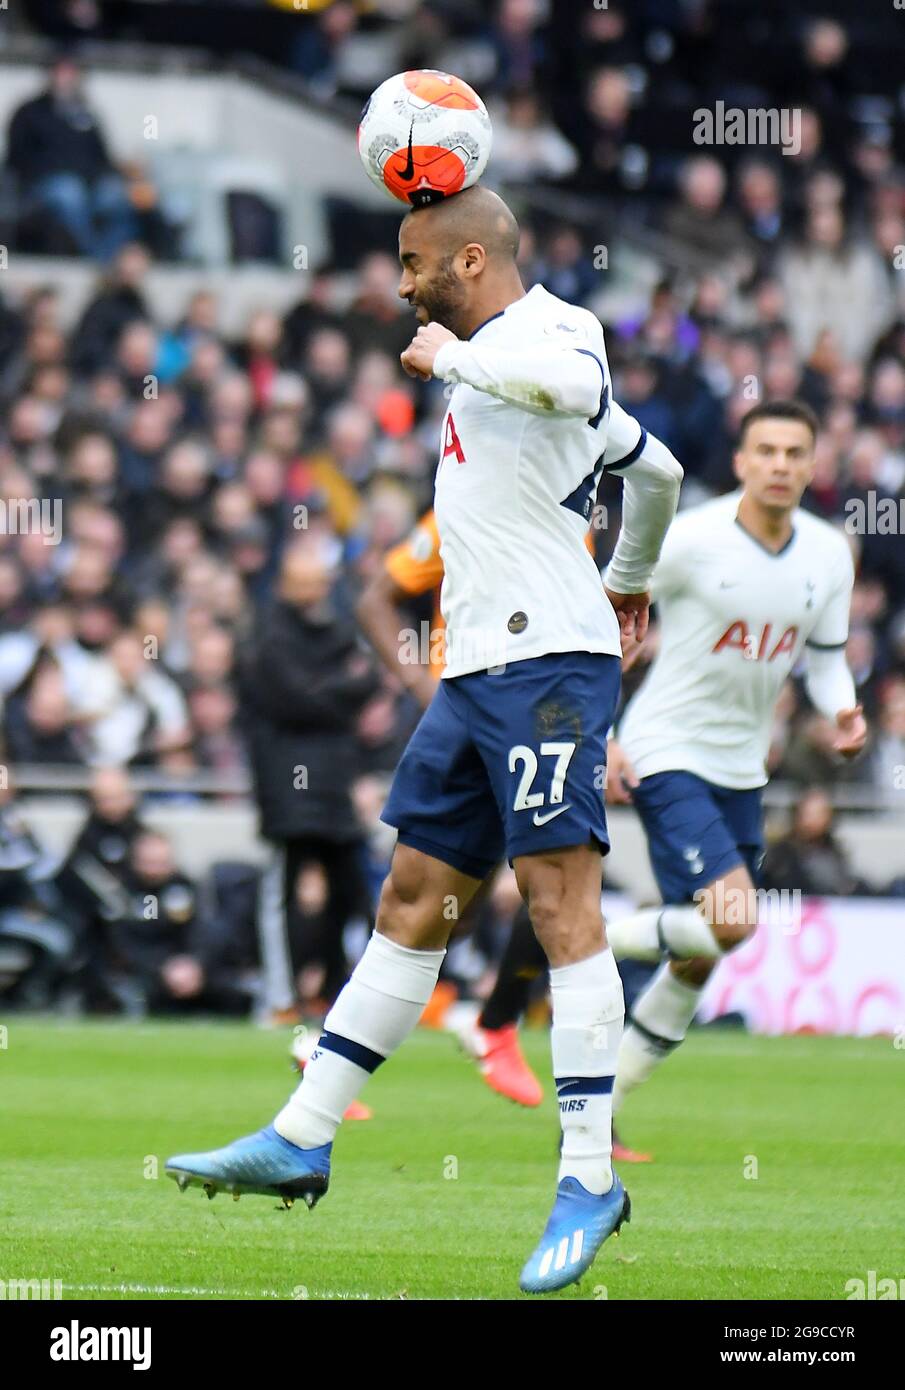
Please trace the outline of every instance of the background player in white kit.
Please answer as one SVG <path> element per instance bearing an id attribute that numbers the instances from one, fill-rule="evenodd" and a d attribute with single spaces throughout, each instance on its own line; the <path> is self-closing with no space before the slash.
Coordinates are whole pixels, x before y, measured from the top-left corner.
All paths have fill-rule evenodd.
<path id="1" fill-rule="evenodd" d="M 602 329 L 594 316 L 535 287 L 526 295 L 518 275 L 518 225 L 498 195 L 478 186 L 406 216 L 400 230 L 401 294 L 415 308 L 422 326 L 401 359 L 410 374 L 454 383 L 442 433 L 434 500 L 445 573 L 441 601 L 448 638 L 444 676 L 398 767 L 384 816 L 400 833 L 371 939 L 349 982 L 330 1011 L 299 1088 L 270 1127 L 220 1150 L 170 1159 L 166 1170 L 183 1185 L 304 1198 L 311 1206 L 327 1189 L 332 1142 L 344 1110 L 374 1070 L 411 1033 L 433 989 L 453 922 L 501 857 L 511 860 L 536 933 L 550 961 L 553 1004 L 552 1051 L 564 1140 L 556 1199 L 542 1239 L 522 1270 L 521 1287 L 533 1293 L 558 1288 L 581 1277 L 602 1243 L 629 1215 L 628 1197 L 611 1167 L 611 1098 L 623 1016 L 622 988 L 599 910 L 603 855 L 609 847 L 601 786 L 607 735 L 618 699 L 623 636 L 646 631 L 649 580 L 677 503 L 681 470 L 669 452 L 613 407 Z M 584 540 L 605 458 L 611 413 L 635 436 L 612 471 L 624 474 L 623 523 L 604 586 Z"/>
<path id="2" fill-rule="evenodd" d="M 667 959 L 635 1002 L 619 1051 L 613 1111 L 685 1037 L 705 984 L 720 956 L 746 939 L 757 926 L 755 885 L 763 850 L 761 797 L 775 704 L 785 680 L 805 652 L 805 684 L 812 703 L 837 726 L 835 749 L 851 758 L 863 748 L 867 732 L 845 657 L 854 566 L 843 534 L 798 506 L 813 473 L 817 420 L 808 407 L 793 400 L 759 404 L 743 420 L 734 465 L 742 490 L 679 514 L 669 530 L 651 586 L 661 622 L 660 648 L 648 676 L 626 709 L 610 751 L 608 799 L 634 802 L 642 821 L 664 907 L 643 910 L 607 927 L 616 958 Z"/>

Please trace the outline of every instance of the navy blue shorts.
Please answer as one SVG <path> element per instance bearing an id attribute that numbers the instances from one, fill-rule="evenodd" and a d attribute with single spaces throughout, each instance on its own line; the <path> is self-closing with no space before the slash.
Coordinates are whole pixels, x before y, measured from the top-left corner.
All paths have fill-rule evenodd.
<path id="1" fill-rule="evenodd" d="M 615 655 L 579 653 L 549 655 L 513 663 L 497 673 L 482 672 L 442 680 L 399 763 L 382 819 L 399 829 L 399 840 L 472 876 L 484 878 L 499 860 L 597 841 L 605 854 L 609 848 L 604 802 L 607 734 L 615 714 L 621 682 L 621 662 Z"/>
<path id="2" fill-rule="evenodd" d="M 763 852 L 761 789 L 736 790 L 720 787 L 686 771 L 664 771 L 643 778 L 631 794 L 647 837 L 651 863 L 664 903 L 693 902 L 695 893 L 738 865 L 745 865 L 756 886 Z"/>

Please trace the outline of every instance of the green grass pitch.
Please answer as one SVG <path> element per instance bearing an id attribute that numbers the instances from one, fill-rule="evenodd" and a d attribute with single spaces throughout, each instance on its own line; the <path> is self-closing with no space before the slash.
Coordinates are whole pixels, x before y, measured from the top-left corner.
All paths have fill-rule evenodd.
<path id="1" fill-rule="evenodd" d="M 168 1154 L 217 1145 L 266 1123 L 291 1089 L 287 1035 L 228 1024 L 77 1024 L 10 1018 L 0 1068 L 0 1279 L 61 1278 L 66 1298 L 236 1298 L 506 1299 L 518 1297 L 518 1273 L 546 1221 L 555 1183 L 557 1123 L 551 1083 L 541 1109 L 526 1113 L 491 1093 L 448 1037 L 422 1031 L 370 1082 L 364 1096 L 376 1111 L 373 1122 L 344 1125 L 335 1145 L 332 1190 L 313 1212 L 255 1197 L 206 1199 L 197 1188 L 182 1194 L 162 1172 Z M 905 1114 L 902 1103 L 905 1056 L 889 1039 L 761 1038 L 705 1029 L 696 1033 L 635 1098 L 623 1122 L 627 1140 L 655 1151 L 655 1164 L 622 1169 L 634 1206 L 633 1223 L 605 1246 L 582 1283 L 556 1296 L 568 1299 L 844 1299 L 847 1279 L 900 1274 L 901 1232 L 905 1227 Z M 548 1037 L 534 1030 L 525 1034 L 527 1053 L 544 1081 L 549 1077 Z"/>

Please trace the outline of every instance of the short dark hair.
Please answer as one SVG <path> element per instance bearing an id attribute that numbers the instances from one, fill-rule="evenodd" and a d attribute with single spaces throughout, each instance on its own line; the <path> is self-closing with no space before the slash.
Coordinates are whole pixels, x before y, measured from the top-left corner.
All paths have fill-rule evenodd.
<path id="1" fill-rule="evenodd" d="M 740 424 L 738 442 L 739 447 L 743 444 L 748 428 L 759 420 L 768 419 L 778 419 L 798 421 L 809 429 L 815 442 L 817 438 L 819 423 L 817 416 L 813 409 L 803 401 L 791 399 L 782 399 L 762 402 L 751 409 L 743 418 Z"/>

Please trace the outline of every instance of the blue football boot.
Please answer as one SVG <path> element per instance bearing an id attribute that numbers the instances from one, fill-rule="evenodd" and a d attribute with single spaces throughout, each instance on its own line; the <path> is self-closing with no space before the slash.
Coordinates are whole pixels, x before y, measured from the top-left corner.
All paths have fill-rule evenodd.
<path id="1" fill-rule="evenodd" d="M 165 1170 L 183 1191 L 190 1185 L 201 1186 L 210 1200 L 220 1191 L 230 1192 L 236 1201 L 243 1193 L 280 1197 L 288 1208 L 300 1196 L 311 1209 L 328 1190 L 331 1144 L 304 1150 L 284 1138 L 270 1125 L 254 1134 L 240 1138 L 223 1148 L 203 1153 L 178 1155 L 167 1161 Z"/>
<path id="2" fill-rule="evenodd" d="M 603 1242 L 630 1219 L 631 1209 L 630 1199 L 619 1178 L 614 1173 L 613 1184 L 608 1192 L 600 1196 L 589 1193 L 575 1177 L 566 1177 L 559 1182 L 554 1206 L 541 1239 L 520 1273 L 520 1288 L 526 1292 L 537 1293 L 554 1291 L 580 1279 L 593 1262 Z"/>

